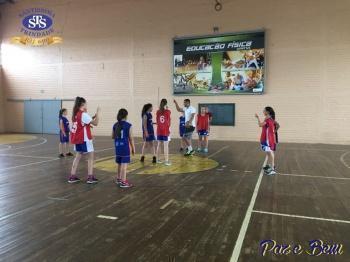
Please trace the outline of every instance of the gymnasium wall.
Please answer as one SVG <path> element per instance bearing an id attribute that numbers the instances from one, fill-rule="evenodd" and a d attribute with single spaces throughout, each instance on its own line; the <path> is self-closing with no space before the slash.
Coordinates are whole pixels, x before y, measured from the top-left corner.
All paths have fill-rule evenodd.
<path id="1" fill-rule="evenodd" d="M 213 127 L 211 138 L 235 140 L 257 140 L 260 132 L 254 117 L 255 112 L 261 112 L 264 106 L 271 105 L 276 109 L 278 119 L 281 125 L 280 140 L 286 142 L 350 143 L 350 90 L 349 86 L 350 56 L 350 36 L 348 32 L 350 12 L 350 0 L 329 1 L 325 0 L 264 0 L 238 1 L 222 0 L 223 10 L 216 13 L 213 0 L 98 0 L 64 0 L 36 1 L 22 0 L 16 4 L 1 7 L 3 35 L 2 53 L 3 59 L 3 83 L 7 99 L 43 98 L 48 99 L 60 98 L 71 99 L 78 95 L 86 97 L 92 114 L 99 104 L 102 109 L 101 125 L 93 131 L 99 135 L 109 135 L 118 109 L 125 106 L 130 112 L 130 120 L 134 125 L 136 134 L 140 136 L 140 109 L 145 102 L 158 103 L 158 87 L 161 98 L 173 99 L 171 86 L 172 70 L 172 37 L 212 34 L 214 26 L 218 26 L 220 33 L 262 29 L 266 30 L 267 43 L 266 50 L 266 91 L 265 95 L 247 96 L 191 97 L 195 106 L 200 102 L 236 102 L 236 127 Z M 18 12 L 29 7 L 43 7 L 53 9 L 56 13 L 55 26 L 62 34 L 65 42 L 61 45 L 35 48 L 9 45 L 8 39 L 19 32 Z M 19 102 L 6 102 L 6 131 L 22 131 L 23 104 Z M 171 104 L 173 112 L 173 134 L 177 137 L 178 115 Z M 72 102 L 64 102 L 65 107 L 71 108 Z M 179 102 L 185 97 L 176 97 Z"/>

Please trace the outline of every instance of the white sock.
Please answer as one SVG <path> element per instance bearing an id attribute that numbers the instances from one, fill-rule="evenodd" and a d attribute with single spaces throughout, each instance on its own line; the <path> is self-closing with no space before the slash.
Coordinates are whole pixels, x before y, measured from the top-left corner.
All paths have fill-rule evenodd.
<path id="1" fill-rule="evenodd" d="M 188 151 L 192 151 L 193 150 L 192 146 L 189 146 L 188 149 Z"/>

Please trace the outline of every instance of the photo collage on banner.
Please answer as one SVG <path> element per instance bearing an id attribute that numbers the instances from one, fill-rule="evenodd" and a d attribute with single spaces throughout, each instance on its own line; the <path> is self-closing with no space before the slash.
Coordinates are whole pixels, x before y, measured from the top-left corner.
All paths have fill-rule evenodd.
<path id="1" fill-rule="evenodd" d="M 174 68 L 173 83 L 173 94 L 200 95 L 219 95 L 242 94 L 261 94 L 264 90 L 264 63 L 265 59 L 264 40 L 265 36 L 264 32 L 256 32 L 252 33 L 236 34 L 207 37 L 174 39 L 174 57 L 173 64 Z"/>

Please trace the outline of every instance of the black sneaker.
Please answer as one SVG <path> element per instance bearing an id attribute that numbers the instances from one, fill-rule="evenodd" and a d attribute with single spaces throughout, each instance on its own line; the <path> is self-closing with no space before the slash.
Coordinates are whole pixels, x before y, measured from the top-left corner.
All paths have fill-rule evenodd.
<path id="1" fill-rule="evenodd" d="M 94 176 L 88 176 L 88 178 L 86 182 L 88 184 L 94 184 L 98 183 L 98 179 Z"/>
<path id="2" fill-rule="evenodd" d="M 67 156 L 75 156 L 70 152 L 65 155 Z"/>
<path id="3" fill-rule="evenodd" d="M 267 165 L 263 167 L 263 170 L 266 171 L 270 169 L 271 167 L 268 165 Z"/>
<path id="4" fill-rule="evenodd" d="M 153 158 L 152 163 L 155 164 L 157 163 L 157 160 L 155 156 L 153 156 Z"/>
<path id="5" fill-rule="evenodd" d="M 186 156 L 190 156 L 194 154 L 196 152 L 193 150 L 189 151 L 188 151 L 183 155 Z"/>
<path id="6" fill-rule="evenodd" d="M 64 158 L 65 157 L 64 154 L 59 154 L 59 158 Z"/>
<path id="7" fill-rule="evenodd" d="M 80 180 L 77 176 L 73 175 L 71 175 L 68 180 L 68 183 L 72 183 L 70 184 L 80 182 Z"/>
<path id="8" fill-rule="evenodd" d="M 141 156 L 140 162 L 141 160 L 142 164 L 145 160 L 145 156 Z"/>

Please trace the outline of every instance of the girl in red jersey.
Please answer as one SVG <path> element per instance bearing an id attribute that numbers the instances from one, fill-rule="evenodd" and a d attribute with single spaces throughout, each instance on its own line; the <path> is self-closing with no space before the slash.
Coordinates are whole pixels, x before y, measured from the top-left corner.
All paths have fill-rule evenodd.
<path id="1" fill-rule="evenodd" d="M 258 120 L 258 126 L 262 127 L 262 131 L 260 141 L 262 150 L 266 153 L 268 158 L 267 165 L 263 168 L 265 174 L 270 175 L 276 175 L 275 166 L 275 154 L 276 148 L 278 141 L 277 131 L 280 127 L 278 123 L 275 119 L 275 112 L 272 107 L 265 107 L 263 113 L 265 118 L 262 122 L 257 114 L 255 116 Z"/>
<path id="2" fill-rule="evenodd" d="M 208 153 L 208 139 L 210 124 L 210 117 L 207 111 L 206 107 L 202 106 L 201 109 L 200 114 L 197 115 L 197 130 L 199 138 L 198 143 L 198 147 L 197 152 L 198 152 Z"/>
<path id="3" fill-rule="evenodd" d="M 97 126 L 99 121 L 99 113 L 101 109 L 97 108 L 96 116 L 92 117 L 87 113 L 87 107 L 86 100 L 81 97 L 77 97 L 74 104 L 72 120 L 71 139 L 71 143 L 75 145 L 76 155 L 72 165 L 71 174 L 68 180 L 69 183 L 75 183 L 81 181 L 76 175 L 77 168 L 81 158 L 84 153 L 88 156 L 88 177 L 86 182 L 89 184 L 93 184 L 98 182 L 93 173 L 94 151 L 91 132 L 91 125 Z"/>
<path id="4" fill-rule="evenodd" d="M 160 103 L 160 105 L 159 109 L 156 114 L 157 126 L 157 138 L 158 142 L 157 149 L 157 159 L 158 159 L 157 163 L 163 163 L 159 160 L 160 148 L 161 143 L 163 144 L 164 150 L 164 156 L 165 160 L 164 164 L 169 167 L 171 164 L 169 161 L 169 148 L 170 134 L 171 112 L 167 107 L 167 101 L 166 99 L 162 99 Z"/>

